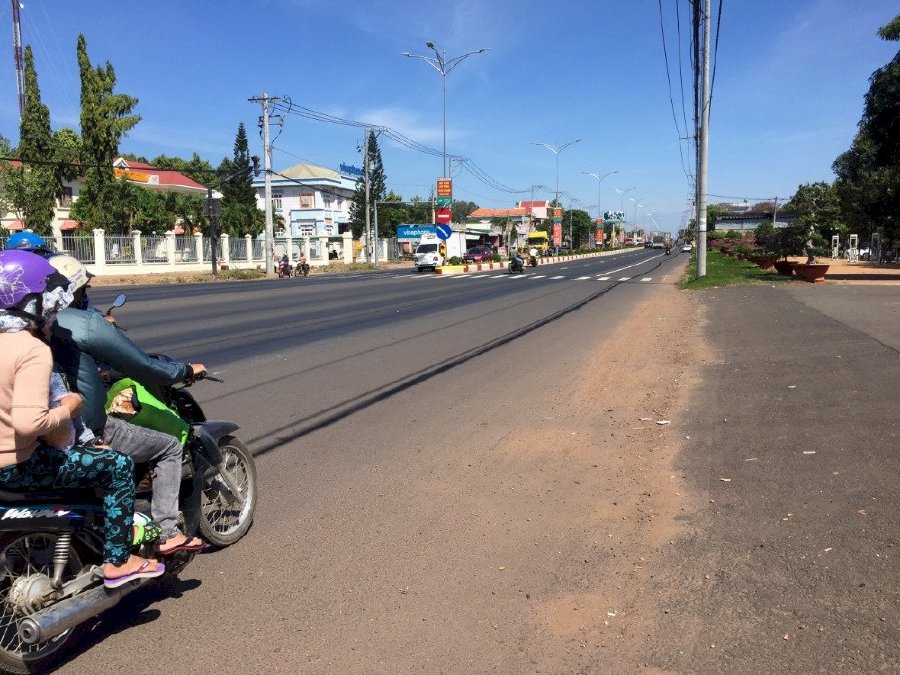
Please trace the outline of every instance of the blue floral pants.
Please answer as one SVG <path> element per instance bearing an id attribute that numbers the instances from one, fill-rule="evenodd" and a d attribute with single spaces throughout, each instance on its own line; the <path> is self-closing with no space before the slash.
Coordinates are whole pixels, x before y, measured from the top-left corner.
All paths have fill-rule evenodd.
<path id="1" fill-rule="evenodd" d="M 131 458 L 110 449 L 76 446 L 66 452 L 41 444 L 25 462 L 0 468 L 0 486 L 15 490 L 42 490 L 76 488 L 97 488 L 103 492 L 103 505 L 105 516 L 104 547 L 104 562 L 118 565 L 126 562 L 129 556 L 132 537 L 135 486 L 134 479 L 134 464 Z"/>

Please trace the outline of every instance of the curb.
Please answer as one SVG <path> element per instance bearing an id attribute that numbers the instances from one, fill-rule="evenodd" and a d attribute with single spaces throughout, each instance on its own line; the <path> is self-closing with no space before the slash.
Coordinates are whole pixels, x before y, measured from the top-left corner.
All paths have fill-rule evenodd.
<path id="1" fill-rule="evenodd" d="M 504 261 L 483 264 L 479 263 L 469 265 L 450 265 L 435 267 L 435 274 L 448 276 L 475 272 L 490 271 L 497 269 L 504 269 L 509 265 Z M 554 264 L 562 262 L 587 258 L 603 257 L 641 250 L 642 247 L 634 247 L 630 248 L 617 249 L 595 253 L 578 254 L 565 256 L 550 256 L 538 258 L 538 265 Z"/>

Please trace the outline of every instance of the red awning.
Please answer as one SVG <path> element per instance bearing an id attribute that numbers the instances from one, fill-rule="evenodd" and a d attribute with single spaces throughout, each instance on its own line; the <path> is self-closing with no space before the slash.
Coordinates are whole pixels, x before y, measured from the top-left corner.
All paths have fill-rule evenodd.
<path id="1" fill-rule="evenodd" d="M 79 222 L 74 220 L 63 220 L 60 226 L 60 231 L 68 231 L 77 229 L 79 226 Z"/>
<path id="2" fill-rule="evenodd" d="M 23 228 L 23 224 L 21 220 L 16 220 L 9 223 L 4 224 L 5 228 L 10 231 L 21 231 Z"/>

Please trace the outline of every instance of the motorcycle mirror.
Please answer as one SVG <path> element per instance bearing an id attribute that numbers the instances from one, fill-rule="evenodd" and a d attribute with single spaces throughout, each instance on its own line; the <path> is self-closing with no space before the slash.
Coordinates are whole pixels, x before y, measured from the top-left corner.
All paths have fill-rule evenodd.
<path id="1" fill-rule="evenodd" d="M 127 295 L 124 293 L 119 293 L 115 298 L 112 303 L 112 307 L 117 308 L 122 306 L 126 303 L 127 299 Z"/>

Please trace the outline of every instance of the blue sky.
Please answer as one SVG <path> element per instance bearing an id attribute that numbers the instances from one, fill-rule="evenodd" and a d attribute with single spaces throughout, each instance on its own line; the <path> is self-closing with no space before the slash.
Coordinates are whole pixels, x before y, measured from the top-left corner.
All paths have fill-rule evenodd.
<path id="1" fill-rule="evenodd" d="M 502 208 L 533 195 L 551 199 L 556 187 L 556 157 L 534 141 L 556 146 L 582 139 L 559 154 L 559 185 L 563 202 L 596 211 L 619 209 L 625 188 L 644 208 L 625 200 L 629 219 L 652 213 L 660 230 L 681 228 L 691 188 L 685 170 L 693 173 L 691 146 L 678 138 L 685 133 L 678 61 L 683 69 L 687 122 L 692 125 L 686 0 L 662 0 L 662 22 L 657 0 L 472 0 L 436 3 L 407 0 L 231 0 L 152 3 L 24 0 L 22 40 L 33 47 L 43 101 L 50 106 L 52 126 L 78 128 L 79 83 L 75 53 L 77 34 L 84 33 L 93 63 L 111 62 L 118 77 L 117 91 L 135 96 L 142 120 L 122 142 L 119 149 L 152 158 L 164 154 L 189 158 L 194 151 L 215 165 L 231 153 L 238 123 L 246 124 L 253 154 L 262 154 L 257 124 L 262 108 L 247 99 L 264 93 L 289 97 L 294 104 L 346 119 L 386 126 L 429 148 L 441 151 L 441 77 L 425 63 L 399 54 L 431 55 L 424 42 L 431 39 L 449 58 L 486 46 L 491 51 L 468 58 L 447 76 L 447 153 L 469 157 L 494 182 L 520 192 L 502 191 L 455 167 L 454 198 Z M 833 179 L 830 163 L 852 142 L 871 72 L 891 59 L 898 45 L 877 39 L 876 31 L 897 13 L 896 0 L 724 0 L 710 131 L 710 202 L 790 196 L 802 182 Z M 361 129 L 287 114 L 274 142 L 273 166 L 277 171 L 302 161 L 335 168 L 341 163 L 360 165 Z M 443 165 L 440 156 L 414 151 L 383 138 L 380 143 L 389 188 L 405 197 L 427 196 Z M 0 49 L 0 133 L 16 144 L 19 135 L 12 49 Z M 665 28 L 678 130 L 670 102 L 660 24 Z M 0 34 L 11 42 L 11 8 L 0 4 Z M 680 57 L 675 8 L 682 10 Z M 601 183 L 583 172 L 610 173 Z"/>

